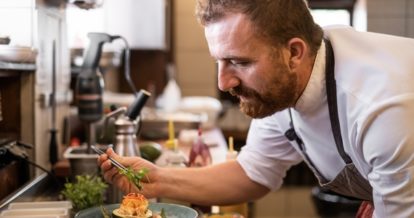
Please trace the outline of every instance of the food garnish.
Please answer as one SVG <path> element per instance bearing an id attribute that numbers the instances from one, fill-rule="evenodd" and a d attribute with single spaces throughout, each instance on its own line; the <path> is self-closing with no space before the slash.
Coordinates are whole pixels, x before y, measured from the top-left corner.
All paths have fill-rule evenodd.
<path id="1" fill-rule="evenodd" d="M 131 167 L 127 167 L 125 170 L 121 169 L 119 170 L 120 174 L 125 175 L 129 181 L 133 183 L 139 190 L 142 190 L 142 186 L 141 181 L 146 175 L 148 173 L 148 169 L 144 168 L 141 169 L 137 171 L 134 171 Z"/>
<path id="2" fill-rule="evenodd" d="M 100 208 L 101 208 L 101 212 L 103 216 L 103 218 L 111 218 L 111 216 L 109 212 L 105 207 L 101 205 Z"/>

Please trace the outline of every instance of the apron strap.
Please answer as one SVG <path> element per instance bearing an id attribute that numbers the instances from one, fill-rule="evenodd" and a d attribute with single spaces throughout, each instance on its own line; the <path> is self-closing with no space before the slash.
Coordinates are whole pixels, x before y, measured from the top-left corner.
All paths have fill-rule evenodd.
<path id="1" fill-rule="evenodd" d="M 345 153 L 342 138 L 339 119 L 338 114 L 337 102 L 336 83 L 334 71 L 335 62 L 334 57 L 332 46 L 328 39 L 324 39 L 326 50 L 326 67 L 325 71 L 326 77 L 326 81 L 327 97 L 329 112 L 331 126 L 337 149 L 340 155 L 346 164 L 352 163 L 351 158 Z"/>

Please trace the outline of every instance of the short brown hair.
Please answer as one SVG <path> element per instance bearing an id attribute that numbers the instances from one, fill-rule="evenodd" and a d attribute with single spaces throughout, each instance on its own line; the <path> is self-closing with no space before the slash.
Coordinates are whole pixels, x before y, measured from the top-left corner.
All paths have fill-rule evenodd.
<path id="1" fill-rule="evenodd" d="M 315 23 L 310 13 L 306 0 L 197 0 L 196 15 L 199 22 L 204 26 L 216 22 L 225 16 L 230 13 L 242 13 L 247 15 L 251 20 L 254 25 L 258 35 L 263 37 L 271 42 L 276 47 L 284 45 L 291 39 L 295 37 L 299 37 L 308 43 L 311 49 L 311 54 L 316 54 L 317 50 L 319 49 L 323 34 L 321 27 Z"/>

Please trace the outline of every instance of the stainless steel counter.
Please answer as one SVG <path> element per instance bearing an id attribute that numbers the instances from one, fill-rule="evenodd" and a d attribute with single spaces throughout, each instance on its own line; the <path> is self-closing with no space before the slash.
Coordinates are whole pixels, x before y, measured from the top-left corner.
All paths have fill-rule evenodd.
<path id="1" fill-rule="evenodd" d="M 33 63 L 18 63 L 4 62 L 0 61 L 0 69 L 3 70 L 9 70 L 22 71 L 26 72 L 25 71 L 29 72 L 30 71 L 35 71 L 36 69 L 36 65 Z"/>
<path id="2" fill-rule="evenodd" d="M 60 185 L 55 182 L 47 173 L 43 173 L 25 184 L 19 189 L 9 195 L 0 201 L 0 211 L 7 209 L 8 205 L 13 202 L 22 202 L 45 201 L 55 201 L 59 200 Z"/>

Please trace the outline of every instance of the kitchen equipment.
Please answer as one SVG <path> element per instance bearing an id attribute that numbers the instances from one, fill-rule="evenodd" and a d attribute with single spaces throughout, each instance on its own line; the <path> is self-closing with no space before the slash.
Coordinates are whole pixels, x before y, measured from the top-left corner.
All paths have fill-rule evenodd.
<path id="1" fill-rule="evenodd" d="M 82 67 L 82 71 L 77 79 L 75 91 L 76 95 L 78 109 L 78 113 L 80 120 L 86 122 L 88 126 L 88 148 L 87 152 L 91 154 L 90 146 L 95 143 L 95 132 L 93 123 L 100 120 L 103 115 L 103 101 L 102 99 L 104 82 L 101 74 L 98 69 L 99 61 L 101 56 L 103 44 L 107 42 L 111 42 L 116 39 L 123 39 L 125 45 L 126 53 L 129 54 L 129 49 L 127 41 L 121 36 L 114 36 L 104 33 L 89 33 L 90 43 L 89 47 L 86 53 Z M 126 69 L 125 76 L 135 95 L 135 88 L 133 84 L 130 80 L 129 70 Z M 129 64 L 129 60 L 126 60 L 126 64 Z"/>
<path id="2" fill-rule="evenodd" d="M 193 113 L 185 112 L 176 112 L 168 113 L 163 110 L 145 110 L 148 108 L 144 108 L 142 112 L 141 127 L 140 133 L 141 137 L 150 140 L 170 139 L 171 131 L 169 128 L 168 129 L 170 120 L 174 120 L 174 128 L 173 133 L 176 138 L 181 130 L 188 129 L 196 129 L 203 123 L 207 121 L 207 117 L 202 115 Z"/>
<path id="3" fill-rule="evenodd" d="M 126 171 L 126 167 L 124 166 L 114 159 L 110 157 L 108 157 L 108 158 L 114 166 L 121 170 L 122 170 Z M 93 145 L 91 146 L 92 150 L 94 150 L 97 154 L 101 155 L 106 153 L 104 152 L 98 148 L 97 148 Z"/>
<path id="4" fill-rule="evenodd" d="M 35 202 L 20 202 L 10 203 L 8 207 L 8 209 L 34 209 L 38 208 L 47 209 L 62 209 L 60 208 L 66 209 L 68 210 L 72 208 L 72 203 L 69 201 L 37 201 Z"/>
<path id="5" fill-rule="evenodd" d="M 0 36 L 0 45 L 8 45 L 10 42 L 11 41 L 9 36 Z"/>
<path id="6" fill-rule="evenodd" d="M 192 113 L 196 114 L 200 114 L 200 116 L 206 116 L 205 121 L 200 125 L 204 129 L 209 129 L 213 128 L 217 126 L 216 122 L 219 116 L 223 111 L 223 106 L 221 102 L 217 99 L 212 97 L 206 96 L 188 96 L 182 98 L 178 109 L 179 111 Z"/>
<path id="7" fill-rule="evenodd" d="M 52 165 L 53 166 L 58 160 L 58 148 L 56 134 L 57 134 L 56 123 L 56 44 L 55 40 L 53 40 L 52 49 L 52 86 L 51 101 L 50 99 L 52 110 L 52 129 L 50 130 L 50 134 L 49 155 L 49 160 Z"/>
<path id="8" fill-rule="evenodd" d="M 27 163 L 25 160 L 28 156 L 28 155 L 24 147 L 20 146 L 15 140 L 5 138 L 1 138 L 0 141 L 0 189 L 0 200 L 2 199 L 17 189 L 26 182 L 29 178 L 29 168 Z"/>
<path id="9" fill-rule="evenodd" d="M 58 208 L 54 208 L 50 209 L 17 209 L 5 210 L 1 212 L 0 217 L 24 217 L 28 218 L 33 217 L 47 217 L 66 218 L 70 218 L 69 211 L 63 208 L 56 209 Z"/>
<path id="10" fill-rule="evenodd" d="M 90 146 L 95 144 L 95 131 L 93 123 L 100 120 L 102 118 L 103 114 L 102 91 L 103 93 L 104 82 L 101 74 L 98 70 L 98 64 L 102 51 L 102 47 L 105 42 L 110 42 L 112 39 L 110 35 L 102 33 L 89 33 L 88 36 L 90 39 L 90 44 L 85 56 L 82 68 L 82 72 L 77 78 L 75 90 L 78 110 L 78 115 L 80 120 L 87 123 L 88 129 L 88 146 L 87 153 L 90 153 Z"/>
<path id="11" fill-rule="evenodd" d="M 69 3 L 73 4 L 77 6 L 82 9 L 86 9 L 87 10 L 97 8 L 102 6 L 103 4 L 103 0 L 69 0 Z"/>
<path id="12" fill-rule="evenodd" d="M 2 104 L 1 91 L 0 92 L 0 123 L 3 119 L 2 110 Z"/>
<path id="13" fill-rule="evenodd" d="M 76 175 L 83 175 L 87 174 L 92 175 L 97 175 L 99 171 L 99 168 L 96 161 L 98 157 L 99 156 L 94 153 L 87 153 L 88 148 L 87 146 L 83 146 L 75 147 L 71 146 L 66 149 L 63 155 L 64 158 L 69 160 L 70 164 L 71 179 L 74 180 L 76 177 Z"/>
<path id="14" fill-rule="evenodd" d="M 137 95 L 133 103 L 129 106 L 127 110 L 124 108 L 119 108 L 107 115 L 106 115 L 104 123 L 104 131 L 107 127 L 109 118 L 116 118 L 114 123 L 115 129 L 115 140 L 114 149 L 117 154 L 123 156 L 140 156 L 140 151 L 137 142 L 136 133 L 137 135 L 138 123 L 137 118 L 145 104 L 151 94 L 145 90 L 140 90 Z M 114 186 L 112 186 L 109 192 L 109 199 L 111 203 L 119 202 L 123 197 L 123 193 Z"/>
<path id="15" fill-rule="evenodd" d="M 137 96 L 132 104 L 128 108 L 125 112 L 125 108 L 119 108 L 105 116 L 104 129 L 106 129 L 110 118 L 116 118 L 114 123 L 115 129 L 115 140 L 114 149 L 116 153 L 122 156 L 140 156 L 139 148 L 137 144 L 137 140 L 136 136 L 138 127 L 138 123 L 137 118 L 149 97 L 152 95 L 145 90 L 140 90 Z"/>

